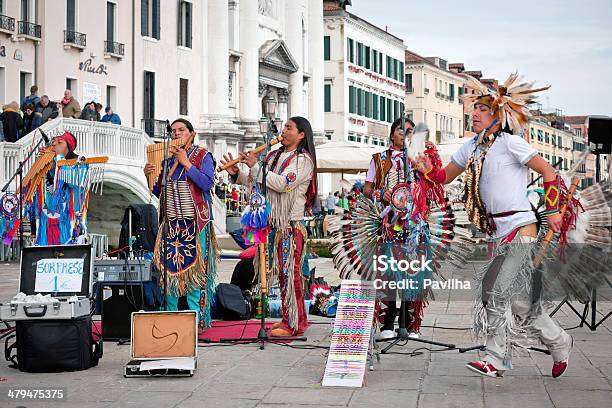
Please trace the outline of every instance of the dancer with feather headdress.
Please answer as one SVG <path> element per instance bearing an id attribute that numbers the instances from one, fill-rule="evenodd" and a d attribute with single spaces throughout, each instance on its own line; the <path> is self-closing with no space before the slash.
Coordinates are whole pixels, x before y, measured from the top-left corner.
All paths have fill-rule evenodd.
<path id="1" fill-rule="evenodd" d="M 399 119 L 392 123 L 390 135 L 391 146 L 388 150 L 374 155 L 366 179 L 364 195 L 359 197 L 355 208 L 332 226 L 333 234 L 332 254 L 334 263 L 343 279 L 358 277 L 365 280 L 378 280 L 382 283 L 409 281 L 412 287 L 396 291 L 383 289 L 384 320 L 380 335 L 381 340 L 394 337 L 394 322 L 397 314 L 396 301 L 399 296 L 407 311 L 406 328 L 410 337 L 418 337 L 423 314 L 429 293 L 424 284 L 439 267 L 439 261 L 445 254 L 453 262 L 460 263 L 461 254 L 457 251 L 449 252 L 448 245 L 455 235 L 454 227 L 455 219 L 451 208 L 445 196 L 443 186 L 445 175 L 435 144 L 426 141 L 427 131 L 413 133 L 414 123 L 407 119 L 403 130 Z M 435 266 L 430 270 L 411 271 L 406 274 L 396 268 L 382 272 L 373 263 L 373 256 L 383 255 L 399 260 L 427 259 Z M 405 150 L 405 135 L 410 142 Z"/>
<path id="2" fill-rule="evenodd" d="M 486 354 L 483 360 L 469 362 L 466 367 L 483 375 L 497 377 L 512 368 L 512 352 L 514 346 L 531 337 L 535 337 L 545 344 L 553 358 L 552 377 L 559 377 L 566 371 L 573 340 L 544 310 L 544 301 L 552 299 L 563 292 L 576 292 L 602 278 L 604 269 L 591 263 L 592 279 L 578 278 L 576 272 L 586 264 L 578 257 L 562 267 L 558 264 L 559 250 L 568 245 L 568 237 L 574 237 L 577 223 L 585 209 L 594 215 L 591 222 L 578 222 L 582 229 L 587 230 L 609 244 L 609 232 L 601 227 L 610 224 L 609 204 L 600 192 L 610 186 L 599 186 L 598 196 L 593 190 L 584 192 L 581 202 L 575 198 L 555 170 L 521 136 L 530 116 L 528 105 L 534 101 L 534 93 L 548 88 L 533 89 L 533 84 L 520 82 L 519 76 L 515 72 L 497 89 L 490 89 L 473 78 L 468 78 L 468 84 L 479 92 L 462 98 L 471 107 L 470 116 L 477 135 L 452 156 L 452 160 L 445 169 L 447 184 L 466 171 L 464 200 L 469 219 L 478 229 L 487 234 L 491 261 L 476 277 L 478 285 L 474 327 L 476 332 L 486 336 Z M 547 226 L 559 236 L 545 254 L 542 249 L 547 246 L 537 226 L 537 213 L 533 211 L 527 196 L 527 181 L 530 168 L 543 176 L 546 208 L 542 213 L 547 222 Z M 540 253 L 534 261 L 534 250 Z M 608 216 L 599 217 L 607 212 Z"/>

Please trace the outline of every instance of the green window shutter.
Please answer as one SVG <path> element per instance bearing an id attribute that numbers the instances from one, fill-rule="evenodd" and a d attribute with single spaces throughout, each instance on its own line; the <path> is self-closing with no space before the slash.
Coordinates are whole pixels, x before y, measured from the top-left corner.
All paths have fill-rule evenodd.
<path id="1" fill-rule="evenodd" d="M 353 40 L 349 38 L 347 42 L 347 58 L 349 62 L 354 63 L 354 40 Z"/>
<path id="2" fill-rule="evenodd" d="M 366 92 L 365 90 L 361 90 L 361 95 L 360 106 L 361 108 L 359 113 L 361 116 L 365 116 L 366 114 Z"/>
<path id="3" fill-rule="evenodd" d="M 366 115 L 368 118 L 372 118 L 372 93 L 370 92 L 366 92 Z"/>
<path id="4" fill-rule="evenodd" d="M 330 46 L 330 36 L 324 36 L 324 60 L 330 60 L 330 53 L 331 55 Z"/>
<path id="5" fill-rule="evenodd" d="M 394 105 L 392 100 L 388 99 L 387 104 L 387 121 L 388 123 L 392 123 L 394 121 L 393 114 L 393 109 Z"/>
<path id="6" fill-rule="evenodd" d="M 373 94 L 373 119 L 378 120 L 379 116 L 379 97 L 377 94 Z"/>
<path id="7" fill-rule="evenodd" d="M 386 99 L 384 96 L 380 96 L 380 119 L 381 121 L 385 121 L 386 119 Z"/>
<path id="8" fill-rule="evenodd" d="M 379 62 L 378 69 L 379 67 L 378 73 L 382 75 L 383 71 L 383 54 L 381 53 L 379 53 Z"/>
<path id="9" fill-rule="evenodd" d="M 370 47 L 366 46 L 365 49 L 365 67 L 366 69 L 370 69 L 371 63 L 371 51 Z"/>
<path id="10" fill-rule="evenodd" d="M 355 88 L 354 86 L 349 86 L 349 113 L 354 114 L 356 113 Z"/>
<path id="11" fill-rule="evenodd" d="M 329 84 L 325 84 L 324 87 L 324 112 L 331 112 L 331 85 Z"/>

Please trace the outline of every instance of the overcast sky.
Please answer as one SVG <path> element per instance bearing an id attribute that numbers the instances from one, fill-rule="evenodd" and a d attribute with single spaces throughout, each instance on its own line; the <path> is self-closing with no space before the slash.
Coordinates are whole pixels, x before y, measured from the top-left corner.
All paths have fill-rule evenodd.
<path id="1" fill-rule="evenodd" d="M 450 62 L 463 62 L 467 70 L 482 70 L 484 78 L 506 79 L 509 73 L 516 70 L 529 81 L 535 80 L 537 85 L 552 84 L 551 90 L 541 94 L 539 101 L 545 108 L 560 108 L 567 115 L 597 114 L 612 115 L 612 0 L 514 0 L 510 1 L 482 0 L 352 0 L 353 6 L 346 9 L 363 18 L 401 38 L 409 49 L 423 56 L 438 56 Z"/>

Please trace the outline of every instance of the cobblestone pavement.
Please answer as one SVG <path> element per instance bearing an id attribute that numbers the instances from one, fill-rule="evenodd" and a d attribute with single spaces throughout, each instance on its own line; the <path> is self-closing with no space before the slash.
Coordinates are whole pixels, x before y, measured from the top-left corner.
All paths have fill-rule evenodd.
<path id="1" fill-rule="evenodd" d="M 576 340 L 568 373 L 560 379 L 552 379 L 550 372 L 552 363 L 550 356 L 531 351 L 523 351 L 515 361 L 515 369 L 499 379 L 484 378 L 464 368 L 465 362 L 479 357 L 476 351 L 460 354 L 456 351 L 432 352 L 422 348 L 423 344 L 413 343 L 393 349 L 394 354 L 381 355 L 381 360 L 367 376 L 367 384 L 361 389 L 322 388 L 321 383 L 332 324 L 332 319 L 312 318 L 313 325 L 307 330 L 308 344 L 322 348 L 269 345 L 262 351 L 255 345 L 205 345 L 199 348 L 198 368 L 192 378 L 123 378 L 122 367 L 129 359 L 129 347 L 106 341 L 104 348 L 104 356 L 97 367 L 81 372 L 50 374 L 28 374 L 12 369 L 0 361 L 0 407 L 156 407 L 287 407 L 312 405 L 321 408 L 330 406 L 367 407 L 506 407 L 534 408 L 547 407 L 610 407 L 612 399 L 612 319 L 593 332 L 582 327 L 570 331 Z M 454 343 L 462 347 L 476 344 L 469 331 L 472 305 L 469 291 L 439 291 L 426 310 L 422 338 Z M 65 400 L 51 403 L 7 400 L 6 391 L 13 387 L 59 387 L 66 389 Z M 15 264 L 0 264 L 0 301 L 7 301 L 16 293 L 19 268 Z M 329 283 L 337 283 L 337 276 L 329 260 L 319 259 L 310 262 L 317 267 L 317 275 L 326 277 Z M 579 320 L 565 305 L 555 316 L 564 327 L 576 326 Z M 464 270 L 446 270 L 448 276 L 464 279 L 470 276 L 478 265 L 468 264 Z M 233 261 L 222 261 L 220 281 L 228 281 L 233 267 Z M 600 313 L 607 313 L 612 307 L 609 295 L 598 306 Z"/>

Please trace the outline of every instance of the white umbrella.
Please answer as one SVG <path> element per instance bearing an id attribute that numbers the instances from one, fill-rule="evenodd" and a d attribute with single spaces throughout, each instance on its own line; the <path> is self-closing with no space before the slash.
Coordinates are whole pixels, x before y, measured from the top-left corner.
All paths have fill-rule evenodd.
<path id="1" fill-rule="evenodd" d="M 384 147 L 365 146 L 360 144 L 348 142 L 335 142 L 335 141 L 316 146 L 317 170 L 320 173 L 358 173 L 367 171 L 369 167 L 373 154 L 382 151 Z"/>

